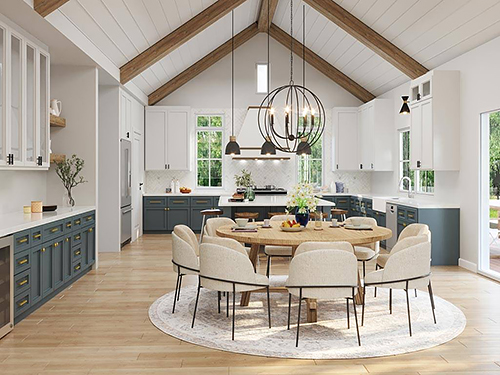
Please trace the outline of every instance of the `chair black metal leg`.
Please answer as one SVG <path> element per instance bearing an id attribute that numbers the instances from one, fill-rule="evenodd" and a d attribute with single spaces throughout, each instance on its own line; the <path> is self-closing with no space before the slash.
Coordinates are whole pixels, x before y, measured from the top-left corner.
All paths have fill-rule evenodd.
<path id="1" fill-rule="evenodd" d="M 200 246 L 201 245 L 203 238 L 204 231 L 206 220 L 206 216 L 204 215 L 202 219 L 202 223 L 200 235 L 199 242 Z"/>
<path id="2" fill-rule="evenodd" d="M 220 315 L 221 309 L 220 303 L 221 299 L 221 293 L 222 292 L 218 291 L 218 312 Z"/>
<path id="3" fill-rule="evenodd" d="M 291 307 L 291 300 L 292 296 L 289 292 L 288 310 L 288 318 L 287 329 L 290 330 L 290 323 Z"/>
<path id="4" fill-rule="evenodd" d="M 182 280 L 183 276 L 184 275 L 180 274 L 179 284 L 177 296 L 177 301 L 179 301 L 181 290 Z"/>
<path id="5" fill-rule="evenodd" d="M 392 314 L 392 289 L 389 289 L 389 306 L 390 314 Z"/>
<path id="6" fill-rule="evenodd" d="M 360 335 L 359 331 L 359 327 L 357 315 L 356 306 L 355 295 L 355 291 L 353 287 L 352 297 L 353 295 L 353 306 L 355 318 L 356 328 L 357 331 L 358 345 L 361 346 Z M 364 302 L 363 303 L 364 305 Z"/>
<path id="7" fill-rule="evenodd" d="M 363 290 L 363 298 L 362 309 L 362 313 L 361 326 L 364 326 L 364 317 L 365 313 L 366 295 L 366 287 L 364 287 Z"/>
<path id="8" fill-rule="evenodd" d="M 269 277 L 270 273 L 270 266 L 271 260 L 271 256 L 268 256 L 267 259 L 267 263 L 266 276 Z"/>
<path id="9" fill-rule="evenodd" d="M 298 347 L 299 337 L 300 319 L 301 310 L 302 294 L 302 288 L 300 288 L 299 291 L 299 299 L 298 316 L 297 328 L 296 339 L 296 347 Z"/>
<path id="10" fill-rule="evenodd" d="M 405 289 L 407 305 L 408 318 L 409 328 L 410 338 L 412 335 L 411 316 L 410 313 L 410 304 L 408 290 L 408 281 L 406 281 L 406 289 Z"/>
<path id="11" fill-rule="evenodd" d="M 433 315 L 434 323 L 437 324 L 437 322 L 435 314 L 435 306 L 433 293 L 432 286 L 430 281 L 429 279 L 428 289 L 431 303 L 432 311 Z"/>
<path id="12" fill-rule="evenodd" d="M 232 339 L 234 342 L 235 324 L 235 303 L 236 305 L 235 297 L 236 293 L 235 289 L 235 285 L 233 282 L 233 294 L 232 317 Z"/>
<path id="13" fill-rule="evenodd" d="M 269 328 L 271 328 L 271 315 L 270 298 L 270 291 L 269 287 L 266 288 L 267 296 L 267 300 L 268 314 Z"/>
<path id="14" fill-rule="evenodd" d="M 191 325 L 192 329 L 194 326 L 195 318 L 198 304 L 200 292 L 201 286 L 201 279 L 199 278 L 198 282 L 198 286 L 196 299 L 195 304 L 193 315 L 192 326 Z"/>
<path id="15" fill-rule="evenodd" d="M 378 297 L 377 296 L 377 287 L 375 287 L 374 290 L 374 298 Z M 375 265 L 375 270 L 378 270 L 379 268 L 379 266 L 377 262 Z"/>
<path id="16" fill-rule="evenodd" d="M 414 290 L 415 296 L 416 298 L 417 296 L 417 289 Z"/>
<path id="17" fill-rule="evenodd" d="M 226 316 L 229 317 L 229 292 L 226 292 Z"/>
<path id="18" fill-rule="evenodd" d="M 347 320 L 347 328 L 350 329 L 350 322 L 349 305 L 349 300 L 350 299 L 346 298 L 346 304 Z"/>
<path id="19" fill-rule="evenodd" d="M 366 262 L 364 261 L 362 261 L 363 278 L 364 280 L 366 273 Z"/>
<path id="20" fill-rule="evenodd" d="M 178 289 L 179 283 L 180 275 L 178 272 L 177 278 L 175 290 L 173 304 L 172 315 L 175 311 L 175 309 L 177 298 Z"/>

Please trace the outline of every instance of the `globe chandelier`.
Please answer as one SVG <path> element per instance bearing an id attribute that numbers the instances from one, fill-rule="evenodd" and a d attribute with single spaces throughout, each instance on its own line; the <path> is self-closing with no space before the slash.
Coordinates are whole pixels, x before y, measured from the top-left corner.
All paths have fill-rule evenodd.
<path id="1" fill-rule="evenodd" d="M 293 79 L 293 0 L 290 1 L 290 79 L 288 84 L 275 88 L 263 100 L 259 108 L 258 119 L 259 130 L 265 141 L 261 149 L 261 154 L 272 155 L 278 150 L 288 153 L 294 153 L 298 155 L 311 155 L 311 147 L 320 140 L 325 126 L 326 117 L 324 107 L 318 96 L 305 86 L 305 12 L 303 7 L 303 39 L 302 43 L 303 77 L 302 85 L 295 83 Z M 269 23 L 268 25 L 268 89 L 269 87 Z"/>

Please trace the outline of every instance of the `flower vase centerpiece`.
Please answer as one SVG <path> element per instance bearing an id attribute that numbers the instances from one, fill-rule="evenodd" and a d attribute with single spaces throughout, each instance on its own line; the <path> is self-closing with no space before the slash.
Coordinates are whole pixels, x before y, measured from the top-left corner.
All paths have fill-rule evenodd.
<path id="1" fill-rule="evenodd" d="M 240 174 L 234 176 L 235 182 L 237 187 L 245 188 L 245 191 L 244 198 L 252 202 L 255 198 L 255 193 L 252 187 L 254 184 L 254 182 L 251 175 L 251 172 L 247 171 L 246 169 L 242 169 Z"/>
<path id="2" fill-rule="evenodd" d="M 62 181 L 63 185 L 66 190 L 63 201 L 63 205 L 66 207 L 72 207 L 75 205 L 75 201 L 72 195 L 72 189 L 78 185 L 87 182 L 84 177 L 79 175 L 84 166 L 84 160 L 79 158 L 73 154 L 71 158 L 65 159 L 61 162 L 56 163 L 56 173 Z"/>
<path id="3" fill-rule="evenodd" d="M 287 196 L 287 210 L 291 212 L 295 211 L 295 220 L 302 226 L 307 226 L 310 217 L 310 213 L 315 211 L 319 200 L 314 193 L 314 189 L 312 185 L 307 183 L 302 183 L 293 187 Z"/>

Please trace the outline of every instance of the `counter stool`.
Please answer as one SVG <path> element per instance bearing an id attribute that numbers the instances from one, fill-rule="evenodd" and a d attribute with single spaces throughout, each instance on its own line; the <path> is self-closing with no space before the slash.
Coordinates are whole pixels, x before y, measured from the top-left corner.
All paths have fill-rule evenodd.
<path id="1" fill-rule="evenodd" d="M 258 219 L 259 217 L 259 213 L 257 212 L 236 212 L 235 214 L 235 218 L 242 218 L 252 220 L 254 221 Z"/>
<path id="2" fill-rule="evenodd" d="M 284 212 L 269 212 L 268 214 L 268 218 L 270 219 L 274 216 L 279 216 L 286 215 L 286 213 Z"/>
<path id="3" fill-rule="evenodd" d="M 331 210 L 332 219 L 334 216 L 338 216 L 341 222 L 347 221 L 346 220 L 347 210 L 340 209 L 334 208 Z"/>
<path id="4" fill-rule="evenodd" d="M 224 213 L 221 209 L 206 209 L 199 212 L 202 216 L 202 223 L 200 236 L 199 240 L 199 244 L 203 243 L 202 242 L 206 220 L 207 216 L 214 216 L 218 217 Z"/>
<path id="5" fill-rule="evenodd" d="M 326 213 L 320 212 L 322 213 L 311 212 L 310 214 L 310 218 L 311 220 L 315 220 L 319 217 L 317 216 L 320 215 L 319 218 L 322 220 L 326 219 L 328 216 L 328 214 Z"/>

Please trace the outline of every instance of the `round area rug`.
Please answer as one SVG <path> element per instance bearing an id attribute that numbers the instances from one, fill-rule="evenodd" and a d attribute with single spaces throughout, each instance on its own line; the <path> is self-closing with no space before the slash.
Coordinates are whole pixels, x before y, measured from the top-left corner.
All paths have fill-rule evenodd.
<path id="1" fill-rule="evenodd" d="M 183 288 L 174 314 L 172 314 L 173 291 L 157 299 L 149 309 L 150 320 L 160 330 L 178 339 L 211 348 L 237 353 L 284 358 L 321 359 L 339 359 L 377 357 L 413 352 L 433 347 L 452 340 L 464 330 L 467 320 L 461 310 L 446 300 L 435 296 L 437 325 L 433 323 L 430 299 L 428 294 L 419 290 L 416 298 L 412 290 L 410 299 L 413 337 L 409 336 L 405 291 L 393 290 L 393 315 L 389 314 L 388 303 L 388 290 L 379 289 L 377 297 L 373 298 L 373 289 L 368 289 L 364 326 L 360 326 L 361 346 L 358 346 L 352 301 L 350 304 L 350 329 L 347 328 L 346 301 L 318 301 L 318 323 L 306 323 L 306 302 L 302 303 L 299 347 L 295 347 L 296 328 L 298 309 L 298 298 L 292 298 L 291 327 L 287 330 L 288 295 L 284 293 L 271 293 L 272 328 L 268 329 L 266 293 L 253 293 L 248 307 L 239 307 L 239 296 L 237 294 L 235 340 L 231 340 L 232 305 L 227 318 L 225 298 L 221 299 L 221 315 L 217 309 L 217 292 L 201 289 L 200 297 L 194 329 L 191 325 L 196 295 L 196 287 L 192 286 Z M 361 323 L 361 305 L 357 309 L 359 325 Z"/>

